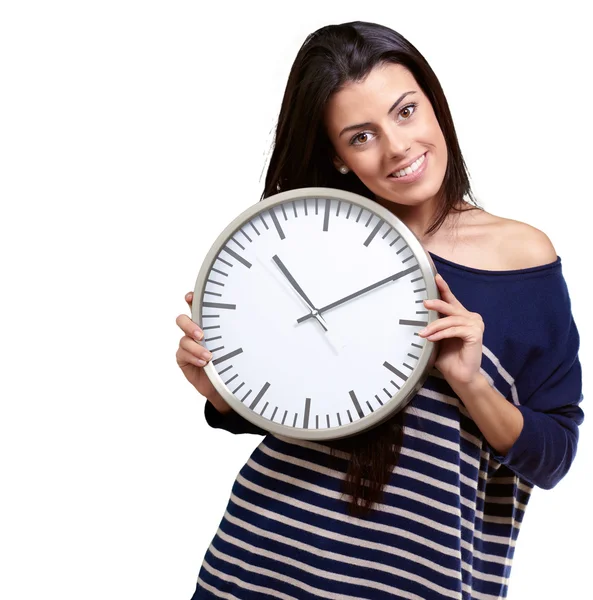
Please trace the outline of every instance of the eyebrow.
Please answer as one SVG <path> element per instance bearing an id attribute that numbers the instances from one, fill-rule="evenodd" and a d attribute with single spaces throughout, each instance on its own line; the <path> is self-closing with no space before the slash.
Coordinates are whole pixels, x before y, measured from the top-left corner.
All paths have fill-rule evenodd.
<path id="1" fill-rule="evenodd" d="M 409 91 L 402 94 L 390 108 L 387 113 L 389 115 L 392 111 L 396 109 L 406 96 L 416 93 L 415 91 Z M 341 131 L 338 137 L 340 137 L 343 133 L 371 125 L 373 123 L 367 122 L 363 123 L 352 125 L 345 128 Z"/>

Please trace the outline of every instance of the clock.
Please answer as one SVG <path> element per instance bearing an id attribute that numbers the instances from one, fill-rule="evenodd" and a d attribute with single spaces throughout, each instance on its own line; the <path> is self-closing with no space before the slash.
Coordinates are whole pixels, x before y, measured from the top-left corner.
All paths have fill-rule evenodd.
<path id="1" fill-rule="evenodd" d="M 331 188 L 302 188 L 279 193 L 250 207 L 230 223 L 214 242 L 203 262 L 195 285 L 191 319 L 205 331 L 202 343 L 214 356 L 204 369 L 216 390 L 237 414 L 273 434 L 308 440 L 327 440 L 348 437 L 379 425 L 406 405 L 422 385 L 435 361 L 436 344 L 418 336 L 418 332 L 438 317 L 437 311 L 426 310 L 422 300 L 438 298 L 434 264 L 413 233 L 392 213 L 374 201 L 357 194 Z"/>

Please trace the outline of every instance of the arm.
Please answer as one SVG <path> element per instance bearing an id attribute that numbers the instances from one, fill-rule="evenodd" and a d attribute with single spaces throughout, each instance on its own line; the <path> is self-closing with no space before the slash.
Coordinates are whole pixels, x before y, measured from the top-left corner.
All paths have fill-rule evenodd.
<path id="1" fill-rule="evenodd" d="M 454 390 L 459 396 L 473 419 L 494 451 L 493 458 L 511 469 L 524 479 L 543 489 L 552 489 L 568 471 L 575 457 L 579 435 L 578 426 L 583 422 L 584 414 L 578 405 L 583 398 L 580 392 L 581 371 L 579 362 L 576 358 L 567 372 L 556 372 L 527 402 L 533 406 L 523 405 L 515 406 L 490 385 L 482 375 L 473 385 L 455 386 Z"/>
<path id="2" fill-rule="evenodd" d="M 260 435 L 267 435 L 267 431 L 263 430 L 242 417 L 236 412 L 216 393 L 216 397 L 206 401 L 204 414 L 206 421 L 210 427 L 225 430 L 233 434 L 241 434 L 248 433 Z"/>

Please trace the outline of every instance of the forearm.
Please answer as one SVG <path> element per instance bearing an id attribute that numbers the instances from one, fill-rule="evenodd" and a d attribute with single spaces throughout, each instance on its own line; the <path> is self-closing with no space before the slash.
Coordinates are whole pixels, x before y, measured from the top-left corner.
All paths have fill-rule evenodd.
<path id="1" fill-rule="evenodd" d="M 452 388 L 459 397 L 470 415 L 492 448 L 499 454 L 504 456 L 518 439 L 523 428 L 524 422 L 522 413 L 493 387 L 489 383 L 481 373 L 472 384 L 450 384 Z"/>

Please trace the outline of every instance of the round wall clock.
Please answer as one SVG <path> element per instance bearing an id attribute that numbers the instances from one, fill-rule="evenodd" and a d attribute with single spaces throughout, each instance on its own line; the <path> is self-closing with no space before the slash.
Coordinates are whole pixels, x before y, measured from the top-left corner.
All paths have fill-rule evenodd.
<path id="1" fill-rule="evenodd" d="M 438 298 L 434 264 L 413 233 L 395 216 L 379 204 L 359 195 L 332 188 L 302 188 L 277 194 L 248 208 L 228 225 L 214 243 L 204 260 L 195 285 L 192 318 L 204 331 L 203 344 L 214 356 L 204 369 L 215 388 L 238 414 L 271 433 L 299 439 L 326 440 L 347 437 L 380 424 L 406 405 L 422 385 L 435 359 L 435 344 L 418 336 L 417 332 L 439 317 L 435 311 L 426 310 L 422 300 Z"/>

